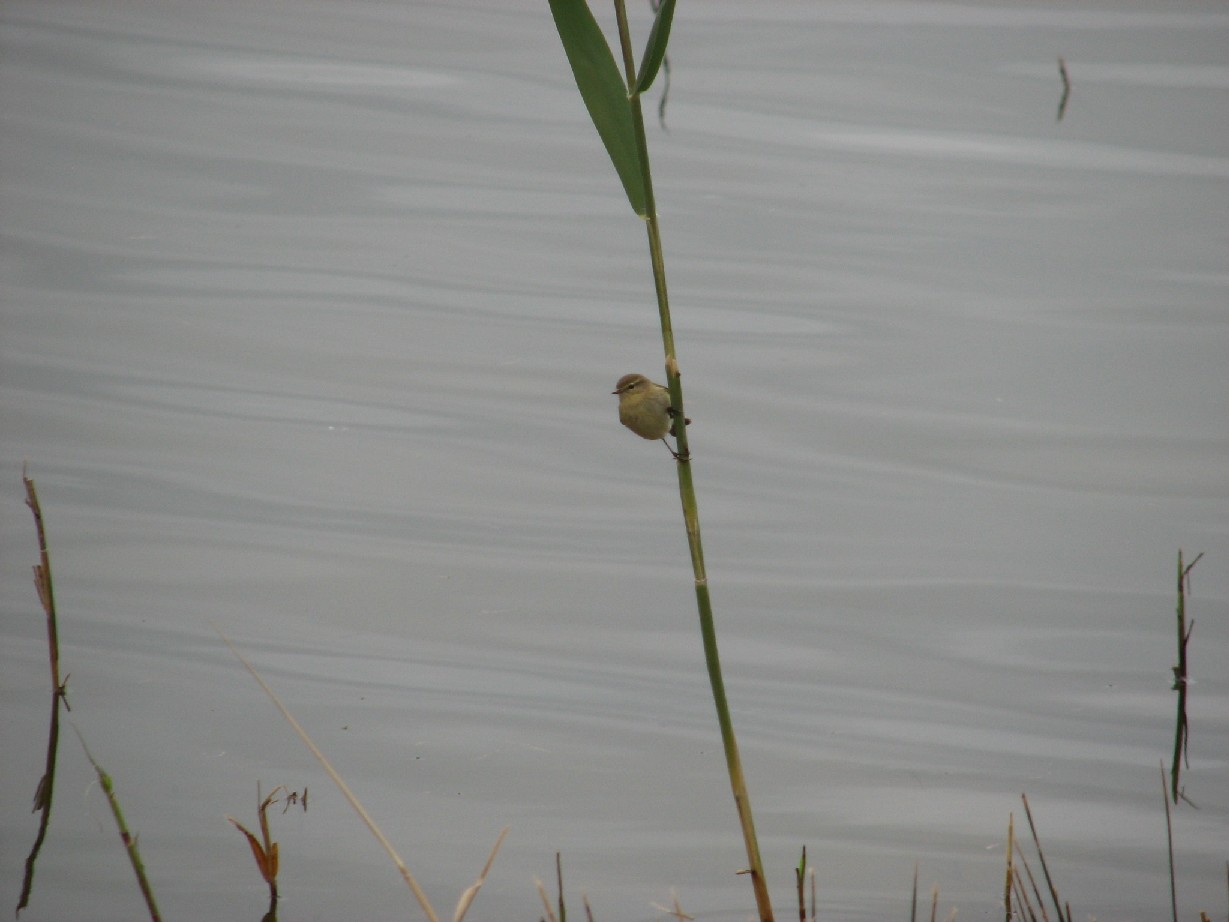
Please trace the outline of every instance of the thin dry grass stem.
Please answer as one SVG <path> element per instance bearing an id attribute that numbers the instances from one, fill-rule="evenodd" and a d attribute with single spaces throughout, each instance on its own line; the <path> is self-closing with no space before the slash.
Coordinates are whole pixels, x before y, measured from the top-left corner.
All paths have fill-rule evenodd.
<path id="1" fill-rule="evenodd" d="M 932 890 L 931 922 L 936 922 L 937 914 L 937 907 L 939 896 L 939 889 L 937 885 L 935 885 Z"/>
<path id="2" fill-rule="evenodd" d="M 339 789 L 350 805 L 384 849 L 413 893 L 430 922 L 439 922 L 438 918 L 422 890 L 393 846 L 327 759 L 256 670 L 242 655 L 231 641 L 219 630 L 219 636 L 257 682 L 284 718 L 288 722 Z"/>
<path id="3" fill-rule="evenodd" d="M 161 916 L 140 855 L 137 836 L 132 835 L 129 831 L 110 777 L 94 758 L 90 752 L 80 731 L 74 726 L 73 728 L 89 761 L 94 769 L 112 812 L 142 894 L 147 906 L 152 922 L 161 922 Z"/>
<path id="4" fill-rule="evenodd" d="M 676 894 L 672 890 L 672 910 L 671 914 L 680 922 L 694 922 L 695 917 L 686 913 L 681 909 L 681 905 Z"/>
<path id="5" fill-rule="evenodd" d="M 692 922 L 696 918 L 683 911 L 676 892 L 672 889 L 671 893 L 672 903 L 671 907 L 666 907 L 656 903 L 650 904 L 659 911 L 664 912 L 673 917 L 680 922 Z"/>
<path id="6" fill-rule="evenodd" d="M 1022 919 L 1027 916 L 1031 917 L 1031 907 L 1028 902 L 1026 894 L 1023 887 L 1023 880 L 1017 867 L 1014 871 L 1011 884 L 1014 895 L 1015 914 L 1014 917 L 1009 914 L 1008 919 Z"/>
<path id="7" fill-rule="evenodd" d="M 911 912 L 910 916 L 911 922 L 916 922 L 917 918 L 918 887 L 919 873 L 919 864 L 915 861 L 913 880 L 911 906 Z"/>
<path id="8" fill-rule="evenodd" d="M 1026 795 L 1022 793 L 1022 800 L 1030 828 L 1046 882 L 1058 914 L 1058 918 L 1067 922 L 1071 922 L 1069 905 L 1064 915 L 1063 905 L 1059 900 L 1057 890 L 1052 880 L 1042 849 Z"/>
<path id="9" fill-rule="evenodd" d="M 1029 874 L 1029 883 L 1033 892 L 1031 897 L 1023 876 L 1021 876 L 1018 867 L 1016 872 L 1018 904 L 1025 910 L 1019 917 L 1023 918 L 1026 913 L 1029 922 L 1039 922 L 1037 911 L 1041 911 L 1043 919 L 1048 919 L 1035 884 Z M 1037 901 L 1034 907 L 1034 897 Z"/>
<path id="10" fill-rule="evenodd" d="M 543 918 L 546 922 L 559 922 L 551 906 L 550 900 L 543 882 L 536 877 L 534 883 L 544 907 L 545 915 Z"/>
<path id="11" fill-rule="evenodd" d="M 1177 922 L 1178 916 L 1176 889 L 1175 864 L 1174 859 L 1172 821 L 1168 793 L 1166 789 L 1166 781 L 1163 761 L 1160 766 L 1161 772 L 1161 778 L 1165 811 L 1169 873 L 1173 922 Z"/>
<path id="12" fill-rule="evenodd" d="M 454 922 L 462 922 L 463 919 L 474 899 L 483 885 L 488 874 L 510 828 L 505 826 L 501 831 L 492 849 L 484 866 L 477 879 L 462 895 L 454 912 Z"/>
<path id="13" fill-rule="evenodd" d="M 590 905 L 586 894 L 582 892 L 582 903 L 585 910 L 587 922 L 594 922 L 594 919 Z"/>
<path id="14" fill-rule="evenodd" d="M 1024 851 L 1017 838 L 1015 849 L 1020 864 L 1024 869 L 1036 900 L 1037 906 L 1042 915 L 1043 922 L 1049 922 L 1049 918 L 1044 905 L 1039 889 Z M 1035 919 L 1036 915 L 1029 900 L 1030 917 Z"/>
<path id="15" fill-rule="evenodd" d="M 556 851 L 556 869 L 559 917 L 560 922 L 566 922 L 566 909 L 564 897 L 563 878 L 562 874 L 561 853 Z"/>

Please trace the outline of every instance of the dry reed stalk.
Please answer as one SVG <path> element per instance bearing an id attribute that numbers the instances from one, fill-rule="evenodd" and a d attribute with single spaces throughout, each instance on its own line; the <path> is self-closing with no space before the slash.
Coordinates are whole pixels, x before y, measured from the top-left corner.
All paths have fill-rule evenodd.
<path id="1" fill-rule="evenodd" d="M 438 917 L 423 891 L 393 846 L 322 752 L 252 665 L 246 660 L 231 641 L 218 630 L 223 641 L 252 676 L 340 790 L 349 804 L 384 849 L 413 893 L 430 922 L 439 922 Z M 462 913 L 469 905 L 481 884 L 507 832 L 506 826 L 498 838 L 485 867 L 476 884 L 462 896 L 457 910 Z"/>

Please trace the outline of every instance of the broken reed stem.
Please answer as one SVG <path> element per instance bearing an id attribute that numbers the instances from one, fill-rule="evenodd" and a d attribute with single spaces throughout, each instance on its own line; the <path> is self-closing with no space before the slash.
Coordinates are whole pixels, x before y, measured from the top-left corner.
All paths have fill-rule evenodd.
<path id="1" fill-rule="evenodd" d="M 33 812 L 40 813 L 39 828 L 34 842 L 26 858 L 20 895 L 16 909 L 17 913 L 28 906 L 32 891 L 35 866 L 48 830 L 53 800 L 60 725 L 60 706 L 62 702 L 66 711 L 72 711 L 66 693 L 67 677 L 61 681 L 59 667 L 58 631 L 48 543 L 41 508 L 34 481 L 27 476 L 27 465 L 23 464 L 22 477 L 26 495 L 26 502 L 33 515 L 39 549 L 39 563 L 33 566 L 34 582 L 44 613 L 47 627 L 49 664 L 52 686 L 51 709 L 44 771 L 35 790 Z"/>
<path id="2" fill-rule="evenodd" d="M 46 617 L 49 653 L 49 661 L 53 689 L 58 696 L 64 700 L 66 708 L 71 709 L 67 703 L 65 683 L 60 680 L 58 632 L 49 550 L 41 507 L 34 482 L 27 474 L 26 467 L 23 463 L 22 478 L 26 493 L 26 503 L 31 510 L 35 523 L 41 561 L 33 567 L 35 585 Z"/>
<path id="3" fill-rule="evenodd" d="M 53 800 L 60 724 L 60 703 L 62 699 L 67 708 L 67 699 L 54 691 L 52 696 L 47 748 L 44 772 L 37 784 L 32 812 L 40 812 L 38 832 L 25 861 L 21 892 L 16 910 L 17 914 L 28 906 L 33 884 L 35 866 L 48 830 Z"/>

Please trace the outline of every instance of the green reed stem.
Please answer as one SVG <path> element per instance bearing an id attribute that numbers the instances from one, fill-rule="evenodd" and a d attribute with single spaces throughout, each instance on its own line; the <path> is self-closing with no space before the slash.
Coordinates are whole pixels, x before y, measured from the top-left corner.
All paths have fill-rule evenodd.
<path id="1" fill-rule="evenodd" d="M 161 922 L 161 915 L 140 854 L 137 838 L 129 830 L 111 779 L 91 754 L 80 731 L 73 726 L 88 760 L 94 768 L 101 787 L 107 799 L 115 820 L 119 834 L 127 853 L 152 922 Z"/>
<path id="2" fill-rule="evenodd" d="M 760 922 L 772 922 L 773 915 L 755 832 L 751 807 L 723 681 L 702 545 L 698 511 L 685 425 L 678 425 L 676 435 L 679 458 L 677 467 L 682 509 L 693 568 L 697 604 L 704 651 L 733 795 L 744 839 Z M 685 419 L 682 387 L 672 328 L 660 231 L 657 215 L 640 96 L 631 94 L 633 124 L 646 194 L 646 225 L 662 333 L 667 380 L 676 419 Z M 636 73 L 624 0 L 614 0 L 621 49 L 629 90 L 636 85 Z"/>

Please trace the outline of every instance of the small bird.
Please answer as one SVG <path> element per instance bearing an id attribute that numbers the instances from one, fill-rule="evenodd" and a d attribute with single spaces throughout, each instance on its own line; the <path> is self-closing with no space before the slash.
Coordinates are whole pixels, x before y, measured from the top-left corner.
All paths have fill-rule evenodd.
<path id="1" fill-rule="evenodd" d="M 677 438 L 676 423 L 677 412 L 672 406 L 668 389 L 640 374 L 632 373 L 620 377 L 612 394 L 619 396 L 619 418 L 622 424 L 644 439 L 662 441 L 676 460 L 685 460 L 664 440 L 667 433 Z M 691 424 L 691 419 L 685 419 L 685 424 Z"/>

